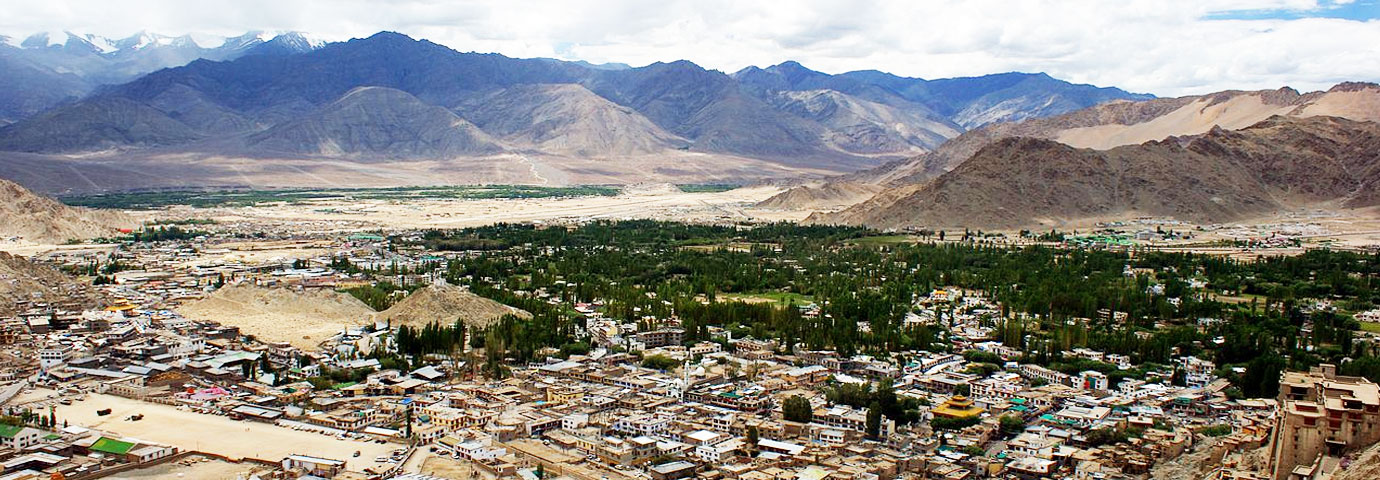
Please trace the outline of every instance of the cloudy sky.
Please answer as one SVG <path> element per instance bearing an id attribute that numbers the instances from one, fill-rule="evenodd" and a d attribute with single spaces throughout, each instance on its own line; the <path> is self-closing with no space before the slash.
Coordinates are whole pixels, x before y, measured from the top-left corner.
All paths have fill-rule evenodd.
<path id="1" fill-rule="evenodd" d="M 71 0 L 27 1 L 5 0 L 0 33 L 18 37 L 40 31 L 70 31 L 122 38 L 142 29 L 164 34 L 235 35 L 248 30 L 296 30 L 334 41 L 390 30 L 426 39 L 463 51 L 496 52 L 515 57 L 545 57 L 638 65 L 681 58 L 728 73 L 749 65 L 766 66 L 792 59 L 829 74 L 869 68 L 926 79 L 1012 71 L 1045 72 L 1062 79 L 1170 96 L 1230 89 L 1264 89 L 1289 85 L 1304 91 L 1322 89 L 1344 80 L 1380 81 L 1380 0 L 1006 0 L 961 2 L 908 0 L 783 0 L 761 1 L 717 0 L 498 0 L 492 1 L 386 0 Z"/>

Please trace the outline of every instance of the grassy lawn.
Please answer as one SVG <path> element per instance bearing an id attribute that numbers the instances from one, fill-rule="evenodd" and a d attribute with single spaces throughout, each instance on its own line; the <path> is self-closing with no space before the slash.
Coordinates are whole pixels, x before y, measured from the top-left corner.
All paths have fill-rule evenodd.
<path id="1" fill-rule="evenodd" d="M 1212 294 L 1212 299 L 1216 301 L 1231 304 L 1249 304 L 1253 299 L 1258 301 L 1259 305 L 1263 307 L 1267 299 L 1265 296 L 1250 294 L 1240 294 L 1233 296 L 1229 296 L 1217 294 Z"/>
<path id="2" fill-rule="evenodd" d="M 677 187 L 682 191 L 686 193 L 718 193 L 732 190 L 741 187 L 735 184 L 678 184 Z"/>
<path id="3" fill-rule="evenodd" d="M 1380 333 L 1380 323 L 1372 322 L 1359 322 L 1360 328 L 1362 331 L 1374 333 Z"/>
<path id="4" fill-rule="evenodd" d="M 721 301 L 728 300 L 734 300 L 749 303 L 772 303 L 783 306 L 792 304 L 799 305 L 806 305 L 814 302 L 814 297 L 792 292 L 763 292 L 759 293 L 727 293 L 719 294 L 718 297 Z"/>

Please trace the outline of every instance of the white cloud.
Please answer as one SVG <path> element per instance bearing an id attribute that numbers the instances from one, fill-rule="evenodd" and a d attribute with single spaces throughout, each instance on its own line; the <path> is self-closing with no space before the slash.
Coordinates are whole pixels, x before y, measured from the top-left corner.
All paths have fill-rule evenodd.
<path id="1" fill-rule="evenodd" d="M 903 75 L 934 78 L 1012 71 L 1042 71 L 1063 79 L 1165 95 L 1203 93 L 1218 90 L 1276 88 L 1287 85 L 1303 90 L 1323 89 L 1341 80 L 1380 80 L 1380 20 L 1359 21 L 1325 18 L 1286 20 L 1208 20 L 1210 14 L 1239 11 L 1312 11 L 1330 8 L 1345 2 L 1309 0 L 1114 1 L 1064 0 L 942 2 L 905 0 L 847 1 L 612 0 L 596 2 L 562 0 L 449 2 L 426 0 L 373 1 L 361 0 L 249 0 L 188 2 L 173 0 L 73 0 L 57 2 L 14 2 L 0 21 L 0 32 L 20 36 L 36 31 L 65 30 L 121 37 L 143 29 L 173 35 L 188 33 L 235 35 L 247 30 L 298 30 L 336 41 L 390 29 L 466 51 L 497 52 L 516 57 L 538 56 L 636 64 L 683 59 L 728 72 L 750 65 L 766 66 L 790 59 L 829 73 L 871 68 Z"/>

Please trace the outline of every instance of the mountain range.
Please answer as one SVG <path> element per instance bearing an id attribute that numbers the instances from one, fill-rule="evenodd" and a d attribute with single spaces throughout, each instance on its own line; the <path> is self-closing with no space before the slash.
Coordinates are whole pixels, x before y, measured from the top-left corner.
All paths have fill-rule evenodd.
<path id="1" fill-rule="evenodd" d="M 1300 93 L 1288 88 L 1270 91 L 1229 91 L 1206 95 L 1132 102 L 1116 101 L 1060 115 L 992 125 L 968 131 L 929 153 L 814 184 L 799 186 L 762 203 L 765 207 L 830 209 L 810 216 L 810 222 L 867 225 L 883 228 L 934 227 L 1008 228 L 1061 225 L 1082 221 L 1144 215 L 1171 217 L 1202 222 L 1226 222 L 1303 206 L 1367 207 L 1376 205 L 1377 159 L 1376 122 L 1380 120 L 1380 85 L 1344 82 L 1325 92 Z M 832 201 L 845 192 L 867 191 L 847 198 L 853 203 L 840 210 Z"/>
<path id="2" fill-rule="evenodd" d="M 57 192 L 118 190 L 136 184 L 146 187 L 225 185 L 250 186 L 465 183 L 593 183 L 750 181 L 846 173 L 927 153 L 966 131 L 990 124 L 1065 113 L 1113 100 L 1146 100 L 1150 96 L 1060 81 L 1043 74 L 1012 73 L 939 80 L 907 78 L 870 70 L 829 75 L 789 62 L 766 68 L 750 67 L 727 75 L 683 60 L 637 67 L 459 52 L 430 42 L 386 31 L 367 38 L 321 45 L 283 35 L 232 54 L 220 47 L 183 66 L 157 70 L 124 83 L 99 87 L 74 102 L 68 97 L 0 129 L 0 174 L 41 190 Z M 71 35 L 65 43 L 10 48 L 25 52 L 79 50 L 85 37 Z M 95 55 L 118 56 L 125 48 Z M 268 50 L 277 44 L 299 47 Z"/>
<path id="3" fill-rule="evenodd" d="M 23 38 L 0 35 L 0 83 L 8 86 L 0 92 L 0 124 L 11 123 L 89 94 L 101 86 L 124 83 L 156 70 L 184 65 L 197 59 L 226 60 L 257 54 L 289 54 L 309 51 L 325 44 L 298 32 L 275 34 L 256 31 L 225 39 L 212 46 L 206 46 L 191 36 L 172 37 L 148 32 L 139 32 L 129 37 L 113 39 L 95 35 L 66 32 L 41 32 Z"/>
<path id="4" fill-rule="evenodd" d="M 1344 82 L 1327 91 L 1303 93 L 1288 88 L 1163 98 L 1057 80 L 1045 74 L 1015 73 L 933 80 L 902 77 L 874 70 L 826 74 L 792 62 L 725 73 L 682 60 L 636 67 L 464 52 L 387 31 L 367 38 L 324 44 L 298 34 L 241 36 L 209 49 L 186 38 L 141 35 L 118 41 L 70 34 L 60 43 L 42 35 L 0 45 L 0 78 L 29 79 L 5 94 L 27 101 L 0 130 L 0 175 L 46 193 L 72 193 L 184 187 L 349 187 L 471 183 L 567 184 L 661 182 L 675 183 L 782 181 L 802 184 L 764 202 L 761 207 L 816 210 L 808 222 L 869 225 L 882 228 L 933 227 L 1013 228 L 1058 225 L 1138 215 L 1165 216 L 1202 222 L 1232 221 L 1307 206 L 1362 208 L 1376 206 L 1376 122 L 1380 120 L 1380 85 Z"/>

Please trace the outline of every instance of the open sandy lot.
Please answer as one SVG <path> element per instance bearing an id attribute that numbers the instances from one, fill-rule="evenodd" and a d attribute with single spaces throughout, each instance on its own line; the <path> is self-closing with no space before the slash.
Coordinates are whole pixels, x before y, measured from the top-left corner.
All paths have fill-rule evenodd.
<path id="1" fill-rule="evenodd" d="M 197 456 L 193 456 L 186 459 L 145 468 L 118 473 L 105 478 L 111 480 L 176 480 L 199 479 L 247 479 L 251 473 L 260 472 L 268 469 L 266 467 L 252 464 L 239 464 Z"/>
<path id="2" fill-rule="evenodd" d="M 457 460 L 449 457 L 430 455 L 425 458 L 417 470 L 421 474 L 450 479 L 481 479 L 488 478 L 484 471 L 474 469 L 467 460 Z"/>
<path id="3" fill-rule="evenodd" d="M 179 410 L 174 407 L 101 394 L 94 394 L 70 406 L 58 406 L 57 416 L 73 424 L 126 436 L 234 458 L 255 458 L 276 461 L 292 454 L 304 454 L 346 461 L 348 470 L 361 471 L 367 468 L 387 469 L 393 464 L 374 464 L 375 457 L 387 454 L 400 446 L 390 443 L 386 444 L 349 440 L 341 440 L 315 433 L 298 431 L 258 422 L 232 420 L 226 417 L 200 414 Z M 142 421 L 130 421 L 125 419 L 135 413 L 146 415 Z M 95 411 L 111 407 L 112 414 L 98 417 Z M 361 451 L 360 457 L 352 457 L 355 451 Z"/>

